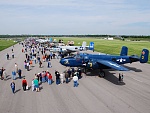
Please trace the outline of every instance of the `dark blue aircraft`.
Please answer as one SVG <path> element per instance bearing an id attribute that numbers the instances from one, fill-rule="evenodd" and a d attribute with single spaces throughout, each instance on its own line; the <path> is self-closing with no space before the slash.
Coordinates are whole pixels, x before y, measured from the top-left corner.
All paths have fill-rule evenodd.
<path id="1" fill-rule="evenodd" d="M 106 76 L 105 75 L 105 71 L 104 73 L 103 69 L 113 69 L 121 71 L 128 71 L 128 69 L 123 66 L 119 65 L 122 64 L 123 64 L 135 62 L 139 61 L 141 63 L 146 63 L 148 60 L 149 51 L 147 49 L 143 49 L 140 57 L 139 57 L 136 55 L 127 56 L 128 52 L 128 48 L 125 46 L 123 46 L 121 51 L 120 56 L 112 55 L 106 55 L 92 54 L 82 53 L 75 55 L 72 57 L 62 58 L 60 61 L 61 64 L 65 66 L 74 67 L 85 67 L 85 71 L 87 69 L 100 69 L 100 71 L 99 75 L 102 77 Z"/>

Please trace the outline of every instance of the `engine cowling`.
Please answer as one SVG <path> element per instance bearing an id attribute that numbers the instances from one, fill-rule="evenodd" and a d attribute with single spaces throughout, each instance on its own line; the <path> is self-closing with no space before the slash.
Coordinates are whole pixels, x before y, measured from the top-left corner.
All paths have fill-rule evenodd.
<path id="1" fill-rule="evenodd" d="M 86 68 L 92 69 L 90 68 L 94 69 L 97 69 L 99 66 L 97 62 L 93 60 L 89 60 L 86 64 Z"/>

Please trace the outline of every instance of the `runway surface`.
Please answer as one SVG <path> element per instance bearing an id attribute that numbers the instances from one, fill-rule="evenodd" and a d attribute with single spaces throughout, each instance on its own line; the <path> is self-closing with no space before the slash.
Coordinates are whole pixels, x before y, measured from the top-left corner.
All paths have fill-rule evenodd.
<path id="1" fill-rule="evenodd" d="M 11 56 L 11 50 L 13 47 L 10 47 L 0 52 L 0 69 L 2 66 L 5 68 L 8 75 L 7 80 L 0 80 L 0 113 L 150 113 L 150 64 L 145 64 L 135 63 L 124 65 L 132 71 L 124 72 L 124 83 L 118 83 L 118 77 L 119 71 L 115 71 L 105 70 L 106 74 L 106 78 L 101 78 L 96 76 L 98 71 L 94 71 L 91 73 L 87 73 L 87 76 L 82 74 L 83 78 L 79 80 L 79 86 L 76 88 L 73 87 L 73 80 L 67 84 L 65 83 L 60 85 L 56 85 L 54 71 L 57 70 L 62 73 L 66 68 L 59 63 L 59 59 L 54 59 L 51 61 L 52 65 L 52 68 L 47 68 L 47 63 L 43 61 L 43 67 L 39 69 L 38 64 L 33 64 L 34 67 L 29 71 L 25 71 L 23 62 L 25 59 L 25 54 L 21 52 L 22 45 L 17 44 L 14 46 L 15 59 L 6 60 L 6 53 L 9 53 Z M 11 77 L 11 73 L 15 68 L 15 63 L 17 63 L 18 67 L 22 69 L 23 73 L 22 75 L 26 78 L 29 86 L 31 86 L 31 82 L 34 77 L 34 74 L 42 71 L 43 70 L 48 70 L 52 73 L 54 81 L 55 82 L 51 85 L 46 84 L 48 83 L 44 83 L 40 86 L 41 88 L 40 92 L 32 92 L 31 89 L 25 92 L 22 89 L 21 80 L 19 79 L 15 80 L 16 86 L 16 92 L 14 95 L 11 91 L 10 84 L 12 80 Z"/>

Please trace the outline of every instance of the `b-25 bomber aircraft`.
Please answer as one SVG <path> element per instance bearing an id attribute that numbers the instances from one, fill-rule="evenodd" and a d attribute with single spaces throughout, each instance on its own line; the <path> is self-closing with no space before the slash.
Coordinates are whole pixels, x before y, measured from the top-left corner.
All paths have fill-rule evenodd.
<path id="1" fill-rule="evenodd" d="M 128 71 L 130 70 L 121 65 L 122 64 L 130 63 L 139 61 L 141 63 L 146 63 L 148 60 L 149 50 L 145 49 L 143 49 L 140 57 L 139 57 L 136 55 L 127 56 L 128 52 L 128 48 L 125 46 L 123 46 L 119 57 L 119 54 L 118 56 L 114 55 L 107 55 L 91 54 L 83 53 L 79 53 L 76 55 L 72 57 L 62 58 L 60 61 L 61 64 L 65 66 L 72 67 L 83 67 L 86 69 L 84 70 L 89 69 L 100 69 L 100 71 L 99 76 L 104 77 L 105 75 L 105 71 L 104 73 L 103 69 L 112 69 L 120 71 Z"/>

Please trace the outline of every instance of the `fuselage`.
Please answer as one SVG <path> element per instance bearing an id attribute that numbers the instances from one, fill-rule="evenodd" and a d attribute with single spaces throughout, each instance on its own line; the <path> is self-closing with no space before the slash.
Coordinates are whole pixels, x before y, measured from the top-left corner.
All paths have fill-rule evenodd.
<path id="1" fill-rule="evenodd" d="M 97 68 L 96 63 L 98 60 L 103 60 L 112 61 L 118 64 L 132 63 L 130 62 L 132 62 L 130 58 L 128 57 L 130 56 L 123 56 L 107 55 L 101 55 L 85 54 L 80 54 L 78 55 L 77 55 L 73 57 L 64 58 L 60 60 L 60 63 L 65 66 L 76 67 L 80 67 L 85 65 L 82 64 L 89 62 L 87 63 L 92 62 Z"/>

